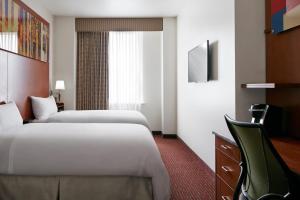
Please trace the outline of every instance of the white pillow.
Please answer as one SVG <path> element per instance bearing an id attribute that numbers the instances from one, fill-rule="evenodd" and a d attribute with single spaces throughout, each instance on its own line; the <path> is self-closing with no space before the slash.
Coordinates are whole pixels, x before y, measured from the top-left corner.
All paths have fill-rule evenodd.
<path id="1" fill-rule="evenodd" d="M 22 126 L 23 124 L 23 120 L 17 107 L 15 103 L 14 102 L 10 102 L 10 103 L 2 105 L 0 105 L 0 132 L 13 127 Z"/>
<path id="2" fill-rule="evenodd" d="M 49 96 L 48 98 L 44 98 L 31 96 L 32 103 L 32 107 L 35 118 L 39 120 L 44 120 L 48 118 L 51 115 L 57 112 L 58 110 L 55 100 L 53 96 Z"/>

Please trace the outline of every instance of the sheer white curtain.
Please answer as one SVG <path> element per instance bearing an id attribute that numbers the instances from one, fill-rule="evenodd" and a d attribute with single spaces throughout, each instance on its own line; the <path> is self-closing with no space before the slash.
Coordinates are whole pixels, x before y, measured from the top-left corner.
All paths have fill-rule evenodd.
<path id="1" fill-rule="evenodd" d="M 0 48 L 13 52 L 18 53 L 18 33 L 16 32 L 0 32 Z"/>
<path id="2" fill-rule="evenodd" d="M 109 109 L 135 110 L 140 110 L 141 105 L 143 102 L 143 32 L 110 32 L 109 39 Z"/>

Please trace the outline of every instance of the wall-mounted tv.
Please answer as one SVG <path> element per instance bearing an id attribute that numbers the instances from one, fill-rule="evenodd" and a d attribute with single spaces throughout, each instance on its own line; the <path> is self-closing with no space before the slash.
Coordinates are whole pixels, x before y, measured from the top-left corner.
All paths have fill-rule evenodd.
<path id="1" fill-rule="evenodd" d="M 199 82 L 207 82 L 209 74 L 208 76 L 209 52 L 209 40 L 207 40 L 207 41 L 203 43 L 189 51 L 188 56 L 188 82 L 194 82 L 198 83 Z"/>

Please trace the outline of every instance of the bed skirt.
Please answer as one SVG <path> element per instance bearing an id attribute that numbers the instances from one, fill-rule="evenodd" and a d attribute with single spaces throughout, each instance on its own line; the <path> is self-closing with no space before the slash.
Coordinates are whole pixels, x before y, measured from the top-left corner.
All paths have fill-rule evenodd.
<path id="1" fill-rule="evenodd" d="M 123 176 L 27 176 L 5 175 L 0 175 L 0 199 L 11 200 L 153 200 L 152 182 L 151 178 L 146 178 Z"/>

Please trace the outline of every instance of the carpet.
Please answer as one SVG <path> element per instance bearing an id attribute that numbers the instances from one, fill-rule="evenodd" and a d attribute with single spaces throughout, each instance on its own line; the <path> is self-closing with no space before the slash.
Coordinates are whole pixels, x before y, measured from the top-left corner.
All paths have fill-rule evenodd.
<path id="1" fill-rule="evenodd" d="M 171 200 L 215 200 L 215 174 L 186 144 L 179 139 L 167 139 L 160 136 L 156 136 L 154 137 L 159 149 L 163 160 L 168 171 L 170 176 L 171 186 Z"/>

